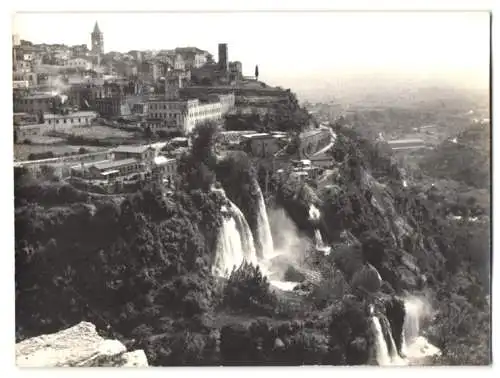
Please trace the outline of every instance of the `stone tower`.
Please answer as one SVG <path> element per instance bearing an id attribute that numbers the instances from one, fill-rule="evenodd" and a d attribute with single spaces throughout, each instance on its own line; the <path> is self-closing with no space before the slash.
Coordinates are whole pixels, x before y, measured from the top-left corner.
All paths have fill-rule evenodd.
<path id="1" fill-rule="evenodd" d="M 100 30 L 97 21 L 96 21 L 93 32 L 91 34 L 91 44 L 92 42 L 91 50 L 92 54 L 98 56 L 102 55 L 104 53 L 104 49 L 103 34 Z"/>
<path id="2" fill-rule="evenodd" d="M 223 72 L 227 72 L 228 68 L 228 48 L 226 43 L 220 43 L 218 46 L 218 59 L 219 69 Z"/>

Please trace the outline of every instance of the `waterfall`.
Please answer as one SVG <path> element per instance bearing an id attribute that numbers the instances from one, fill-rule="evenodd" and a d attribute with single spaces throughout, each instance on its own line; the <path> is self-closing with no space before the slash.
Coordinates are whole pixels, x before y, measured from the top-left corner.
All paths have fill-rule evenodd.
<path id="1" fill-rule="evenodd" d="M 402 345 L 405 347 L 410 344 L 419 336 L 420 326 L 420 313 L 421 311 L 419 302 L 405 301 L 405 318 L 403 328 L 403 334 L 402 332 L 403 341 Z"/>
<path id="2" fill-rule="evenodd" d="M 389 322 L 384 316 L 383 323 L 374 313 L 374 306 L 370 304 L 369 310 L 371 321 L 371 326 L 375 341 L 375 351 L 377 363 L 380 366 L 397 366 L 406 365 L 406 361 L 401 358 L 398 353 Z M 386 336 L 384 336 L 384 328 L 385 328 Z M 383 328 L 382 325 L 386 326 Z"/>
<path id="3" fill-rule="evenodd" d="M 325 246 L 322 237 L 320 230 L 317 228 L 314 229 L 315 239 L 315 246 L 316 250 L 322 252 L 326 255 L 327 255 L 331 252 L 331 248 L 329 246 Z M 309 208 L 309 220 L 314 222 L 314 224 L 318 222 L 321 216 L 321 212 L 320 211 L 315 205 L 311 204 Z"/>
<path id="4" fill-rule="evenodd" d="M 261 258 L 266 259 L 272 256 L 274 251 L 274 246 L 269 222 L 265 203 L 263 195 L 260 186 L 256 182 L 258 201 L 257 228 L 256 232 L 259 246 L 259 253 Z"/>
<path id="5" fill-rule="evenodd" d="M 373 306 L 370 306 L 371 324 L 372 329 L 375 339 L 375 345 L 376 359 L 379 366 L 387 366 L 420 365 L 426 363 L 426 358 L 441 354 L 440 350 L 428 342 L 426 338 L 420 335 L 420 319 L 431 310 L 425 306 L 423 301 L 417 298 L 413 298 L 405 301 L 405 311 L 406 311 L 402 334 L 402 352 L 405 358 L 401 358 L 397 351 L 390 325 L 387 319 L 382 318 L 383 322 L 378 316 L 374 315 Z"/>
<path id="6" fill-rule="evenodd" d="M 314 221 L 318 221 L 321 215 L 320 211 L 319 210 L 315 205 L 311 204 L 309 208 L 309 216 L 310 220 Z"/>
<path id="7" fill-rule="evenodd" d="M 326 255 L 329 255 L 330 251 L 331 253 L 331 249 L 330 247 L 325 245 L 323 241 L 321 233 L 319 229 L 315 229 L 315 246 L 316 250 L 322 252 Z"/>
<path id="8" fill-rule="evenodd" d="M 233 210 L 233 215 L 240 234 L 242 245 L 242 249 L 244 253 L 244 257 L 246 261 L 252 263 L 254 266 L 257 265 L 257 256 L 255 248 L 255 245 L 251 230 L 243 213 L 234 203 L 230 201 L 231 207 L 232 212 Z"/>
<path id="9" fill-rule="evenodd" d="M 321 233 L 319 230 L 320 229 L 315 229 L 315 238 L 316 246 L 320 248 L 324 246 L 324 245 Z"/>
<path id="10" fill-rule="evenodd" d="M 426 357 L 436 356 L 441 354 L 441 350 L 428 342 L 426 338 L 420 335 L 421 318 L 429 315 L 430 309 L 423 301 L 417 298 L 412 298 L 405 301 L 405 319 L 402 334 L 402 353 L 410 360 L 416 361 L 419 360 L 425 360 Z"/>
<path id="11" fill-rule="evenodd" d="M 376 316 L 371 316 L 372 330 L 374 334 L 375 339 L 375 343 L 376 359 L 379 366 L 386 366 L 391 364 L 391 357 L 389 354 L 388 348 L 385 340 L 381 324 L 379 318 Z"/>
<path id="12" fill-rule="evenodd" d="M 380 321 L 379 317 L 372 315 L 371 319 L 372 323 L 372 329 L 375 337 L 376 359 L 379 366 L 399 366 L 406 365 L 407 361 L 401 358 L 398 353 L 389 322 L 385 318 L 385 322 Z M 384 324 L 387 337 L 384 336 L 384 330 L 381 324 Z"/>
<path id="13" fill-rule="evenodd" d="M 223 207 L 222 212 L 225 213 L 222 227 L 220 229 L 216 246 L 216 254 L 215 263 L 213 267 L 214 274 L 227 277 L 229 276 L 234 266 L 239 267 L 245 261 L 257 265 L 258 262 L 253 237 L 250 228 L 241 210 L 231 201 L 227 199 L 230 208 Z M 225 195 L 224 191 L 220 189 L 214 189 L 214 191 L 218 191 Z"/>

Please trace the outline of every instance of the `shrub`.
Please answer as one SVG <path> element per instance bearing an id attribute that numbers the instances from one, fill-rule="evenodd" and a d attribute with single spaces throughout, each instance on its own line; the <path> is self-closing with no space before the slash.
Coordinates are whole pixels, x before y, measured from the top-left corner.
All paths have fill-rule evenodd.
<path id="1" fill-rule="evenodd" d="M 239 268 L 233 270 L 224 291 L 223 303 L 233 309 L 254 311 L 267 313 L 271 313 L 275 307 L 277 302 L 276 296 L 269 290 L 269 283 L 266 277 L 262 275 L 259 266 L 254 267 L 251 263 L 243 262 Z"/>

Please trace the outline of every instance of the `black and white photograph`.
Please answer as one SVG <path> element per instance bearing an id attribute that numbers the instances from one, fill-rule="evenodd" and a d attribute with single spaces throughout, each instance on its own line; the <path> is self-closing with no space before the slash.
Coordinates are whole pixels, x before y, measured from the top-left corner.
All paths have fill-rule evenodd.
<path id="1" fill-rule="evenodd" d="M 15 268 L 15 364 L 17 368 L 77 367 L 296 366 L 307 365 L 385 367 L 492 365 L 492 198 L 492 12 L 485 10 L 398 10 L 136 11 L 60 11 L 20 11 L 12 14 L 11 73 L 13 131 L 4 124 L 5 138 L 13 151 Z"/>

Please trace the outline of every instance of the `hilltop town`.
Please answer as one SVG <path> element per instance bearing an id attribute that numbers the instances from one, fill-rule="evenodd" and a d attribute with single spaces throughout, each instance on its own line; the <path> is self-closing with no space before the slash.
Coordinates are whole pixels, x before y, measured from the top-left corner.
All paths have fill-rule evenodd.
<path id="1" fill-rule="evenodd" d="M 271 87 L 259 80 L 258 66 L 252 69 L 254 76 L 244 76 L 242 62 L 229 60 L 228 44 L 219 43 L 217 62 L 210 52 L 194 47 L 179 47 L 155 51 L 104 52 L 104 35 L 96 21 L 91 35 L 91 49 L 84 45 L 36 44 L 13 37 L 13 82 L 15 165 L 28 168 L 34 174 L 45 174 L 48 169 L 58 177 L 75 179 L 75 183 L 103 192 L 115 192 L 117 179 L 121 183 L 154 178 L 170 182 L 175 174 L 177 161 L 189 143 L 189 137 L 197 125 L 209 122 L 218 126 L 219 153 L 223 154 L 225 150 L 244 149 L 267 164 L 272 157 L 274 170 L 281 168 L 292 159 L 306 159 L 331 143 L 329 128 L 321 127 L 305 109 L 301 107 L 292 91 L 277 87 Z M 294 145 L 298 137 L 301 147 L 290 153 L 289 145 Z M 321 152 L 316 157 L 321 165 Z"/>

